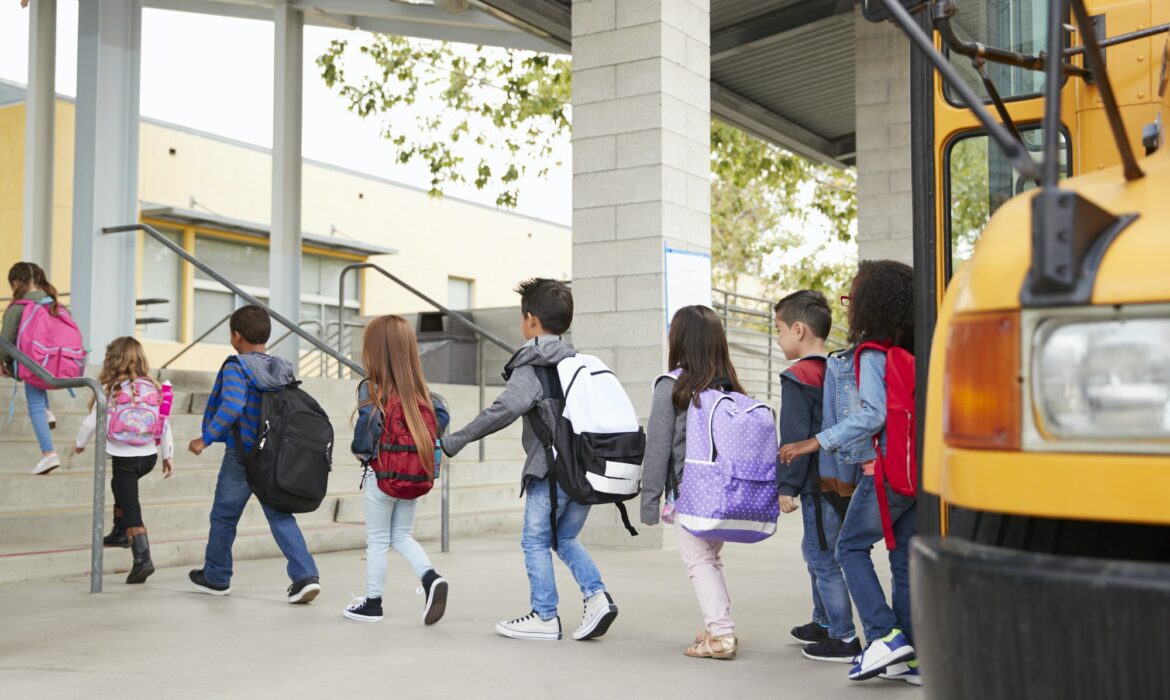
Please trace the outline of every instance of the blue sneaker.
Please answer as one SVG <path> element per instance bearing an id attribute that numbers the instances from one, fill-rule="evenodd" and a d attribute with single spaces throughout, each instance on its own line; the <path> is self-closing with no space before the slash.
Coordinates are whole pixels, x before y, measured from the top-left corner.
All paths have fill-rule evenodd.
<path id="1" fill-rule="evenodd" d="M 892 680 L 901 680 L 916 686 L 922 685 L 917 659 L 913 658 L 905 662 L 892 665 L 888 667 L 884 672 L 880 674 L 880 678 Z"/>
<path id="2" fill-rule="evenodd" d="M 849 673 L 849 679 L 858 681 L 865 680 L 878 676 L 890 666 L 909 659 L 915 657 L 915 651 L 900 629 L 895 628 L 887 635 L 880 639 L 873 640 L 868 644 L 858 660 Z"/>

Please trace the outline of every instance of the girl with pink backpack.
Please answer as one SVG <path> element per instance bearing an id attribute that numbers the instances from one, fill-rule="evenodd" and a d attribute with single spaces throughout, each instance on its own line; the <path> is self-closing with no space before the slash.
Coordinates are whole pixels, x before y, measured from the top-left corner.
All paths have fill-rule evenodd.
<path id="1" fill-rule="evenodd" d="M 12 292 L 12 301 L 4 313 L 0 335 L 57 377 L 78 377 L 84 372 L 85 354 L 80 333 L 65 306 L 59 303 L 57 290 L 47 279 L 44 269 L 32 262 L 18 262 L 9 270 L 8 279 Z M 47 474 L 60 466 L 61 462 L 53 447 L 50 430 L 56 427 L 56 419 L 48 405 L 48 387 L 26 367 L 17 364 L 11 356 L 0 350 L 0 374 L 23 381 L 30 420 L 43 457 L 30 472 L 35 475 Z"/>
<path id="2" fill-rule="evenodd" d="M 173 471 L 173 441 L 169 419 L 172 397 L 170 382 L 160 384 L 152 378 L 143 346 L 133 337 L 120 337 L 109 343 L 99 380 L 107 395 L 107 452 L 112 458 L 111 486 L 114 496 L 114 523 L 112 531 L 104 540 L 106 546 L 131 547 L 133 555 L 133 566 L 126 580 L 128 584 L 143 583 L 154 571 L 139 498 L 138 481 L 152 471 L 161 452 L 163 460 L 163 478 L 169 478 Z M 91 412 L 83 422 L 76 440 L 75 452 L 80 454 L 96 433 L 96 408 L 91 405 Z"/>

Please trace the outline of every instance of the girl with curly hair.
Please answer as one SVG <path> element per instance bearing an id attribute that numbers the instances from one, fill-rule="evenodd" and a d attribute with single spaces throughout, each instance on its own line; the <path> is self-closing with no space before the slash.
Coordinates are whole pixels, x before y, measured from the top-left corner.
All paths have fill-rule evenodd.
<path id="1" fill-rule="evenodd" d="M 784 464 L 801 455 L 819 451 L 821 481 L 831 480 L 837 493 L 848 501 L 835 550 L 851 597 L 862 621 L 867 644 L 862 654 L 851 661 L 850 680 L 863 680 L 878 676 L 920 683 L 911 630 L 908 555 L 910 538 L 916 534 L 916 499 L 893 491 L 885 484 L 874 484 L 875 436 L 880 450 L 885 451 L 886 403 L 886 355 L 881 351 L 866 349 L 855 366 L 854 355 L 859 344 L 873 340 L 913 351 L 913 277 L 911 267 L 895 261 L 865 261 L 860 264 L 849 294 L 841 300 L 848 305 L 851 349 L 831 357 L 826 369 L 822 431 L 812 439 L 783 446 L 779 458 Z M 892 608 L 888 605 L 871 558 L 872 546 L 884 538 L 876 488 L 886 488 L 896 547 L 889 554 L 893 583 Z"/>

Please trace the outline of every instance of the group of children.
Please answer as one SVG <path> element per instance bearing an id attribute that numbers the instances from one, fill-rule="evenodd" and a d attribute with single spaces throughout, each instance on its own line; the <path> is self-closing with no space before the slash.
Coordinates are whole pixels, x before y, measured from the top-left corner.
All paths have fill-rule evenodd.
<path id="1" fill-rule="evenodd" d="M 879 675 L 918 682 L 911 630 L 907 547 L 915 531 L 915 500 L 887 489 L 897 547 L 890 551 L 894 607 L 888 606 L 871 559 L 871 548 L 883 535 L 878 509 L 873 463 L 885 440 L 885 355 L 867 350 L 856 364 L 853 349 L 827 355 L 824 347 L 833 319 L 823 293 L 802 290 L 780 300 L 774 307 L 778 343 L 793 365 L 783 373 L 777 477 L 781 512 L 803 511 L 803 552 L 812 583 L 813 620 L 791 630 L 807 658 L 850 663 L 849 679 L 861 680 Z M 367 376 L 359 391 L 352 451 L 362 466 L 367 529 L 366 594 L 343 609 L 347 619 L 381 621 L 387 553 L 392 547 L 409 562 L 424 594 L 423 623 L 435 624 L 445 613 L 448 585 L 412 535 L 416 500 L 391 496 L 379 487 L 378 452 L 399 449 L 415 453 L 433 481 L 436 447 L 448 456 L 524 417 L 545 398 L 538 371 L 576 354 L 562 339 L 573 319 L 573 297 L 566 284 L 537 278 L 520 284 L 522 331 L 526 341 L 505 367 L 506 389 L 492 404 L 462 429 L 443 435 L 450 417 L 426 385 L 413 328 L 399 316 L 376 317 L 366 328 L 362 359 Z M 257 443 L 262 395 L 295 381 L 291 364 L 264 351 L 272 326 L 263 308 L 245 305 L 230 317 L 232 354 L 218 373 L 204 414 L 202 434 L 188 445 L 195 455 L 214 442 L 226 443 L 213 500 L 204 566 L 189 573 L 195 590 L 212 595 L 229 595 L 236 526 L 252 493 L 240 457 Z M 554 641 L 562 638 L 552 552 L 567 565 L 582 593 L 583 613 L 572 639 L 587 640 L 605 635 L 619 611 L 588 551 L 577 538 L 591 509 L 551 487 L 545 447 L 526 420 L 521 438 L 526 455 L 522 476 L 525 508 L 521 542 L 530 588 L 529 612 L 495 624 L 500 636 Z M 653 526 L 671 512 L 670 483 L 680 484 L 685 456 L 687 413 L 702 391 L 715 387 L 742 392 L 720 320 L 709 307 L 680 308 L 670 323 L 667 373 L 655 383 L 646 437 L 641 490 L 641 522 Z M 851 347 L 873 340 L 913 349 L 911 271 L 900 262 L 862 262 L 847 297 Z M 732 659 L 739 650 L 719 542 L 700 539 L 676 525 L 679 548 L 705 620 L 704 628 L 684 650 L 689 657 Z M 135 565 L 126 582 L 141 583 L 153 572 L 135 484 L 156 464 L 156 447 L 120 445 L 111 438 L 108 449 L 114 460 L 115 527 L 106 544 L 134 547 Z M 321 592 L 318 570 L 294 516 L 262 505 L 273 535 L 288 562 L 289 603 L 309 603 Z M 108 394 L 116 395 L 143 382 L 155 386 L 141 345 L 131 337 L 110 343 L 100 379 Z M 37 266 L 19 262 L 8 275 L 17 298 L 56 297 Z M 30 416 L 37 427 L 45 421 L 45 399 L 29 393 Z M 169 428 L 158 437 L 166 476 L 173 469 Z M 384 432 L 393 419 L 410 447 L 387 446 Z M 55 456 L 47 429 L 36 429 L 47 462 Z M 852 623 L 856 606 L 867 642 L 863 648 Z M 88 419 L 76 444 L 80 452 L 94 430 Z M 5 313 L 3 334 L 8 338 L 10 319 Z"/>

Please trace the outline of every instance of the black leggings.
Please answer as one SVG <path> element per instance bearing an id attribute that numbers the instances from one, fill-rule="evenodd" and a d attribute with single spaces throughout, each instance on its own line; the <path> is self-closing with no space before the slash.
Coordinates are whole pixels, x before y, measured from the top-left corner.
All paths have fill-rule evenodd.
<path id="1" fill-rule="evenodd" d="M 122 512 L 121 525 L 123 529 L 143 526 L 141 507 L 139 500 L 138 480 L 152 471 L 157 461 L 157 454 L 137 457 L 112 457 L 112 470 L 111 485 L 114 496 L 114 507 Z"/>

